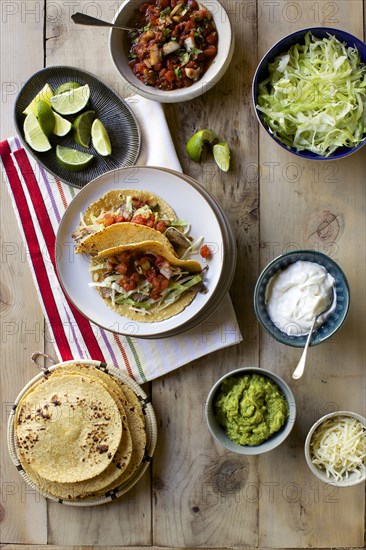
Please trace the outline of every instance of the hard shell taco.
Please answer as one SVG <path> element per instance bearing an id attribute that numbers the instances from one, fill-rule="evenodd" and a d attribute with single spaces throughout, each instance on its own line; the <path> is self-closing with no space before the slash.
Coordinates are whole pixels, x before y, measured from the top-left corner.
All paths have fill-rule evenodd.
<path id="1" fill-rule="evenodd" d="M 175 256 L 176 254 L 171 243 L 165 235 L 158 230 L 138 224 L 129 222 L 117 223 L 107 227 L 103 230 L 85 237 L 76 250 L 79 253 L 83 253 L 95 255 L 102 251 L 117 246 L 135 244 L 152 240 L 163 243 Z"/>
<path id="2" fill-rule="evenodd" d="M 95 287 L 108 306 L 119 314 L 134 320 L 144 322 L 153 322 L 165 320 L 183 311 L 192 301 L 198 292 L 204 292 L 203 271 L 200 263 L 194 260 L 181 260 L 167 247 L 159 241 L 145 241 L 140 243 L 129 245 L 122 245 L 104 250 L 91 259 L 91 267 L 93 282 L 88 284 Z"/>
<path id="3" fill-rule="evenodd" d="M 144 227 L 146 236 L 142 240 L 158 240 L 155 233 L 148 236 L 150 228 L 163 235 L 170 241 L 179 255 L 190 246 L 191 242 L 183 233 L 189 231 L 189 225 L 187 221 L 178 219 L 173 209 L 160 197 L 147 191 L 135 190 L 112 190 L 90 205 L 82 217 L 79 225 L 72 235 L 76 243 L 75 252 L 88 254 L 100 251 L 98 236 L 112 226 L 130 223 Z"/>

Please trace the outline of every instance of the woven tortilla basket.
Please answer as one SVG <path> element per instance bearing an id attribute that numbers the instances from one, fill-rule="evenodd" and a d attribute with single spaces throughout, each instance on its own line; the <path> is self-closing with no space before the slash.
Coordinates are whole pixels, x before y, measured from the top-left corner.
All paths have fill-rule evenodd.
<path id="1" fill-rule="evenodd" d="M 29 382 L 21 391 L 14 402 L 8 421 L 7 437 L 10 456 L 15 466 L 25 481 L 33 488 L 49 500 L 71 506 L 85 507 L 98 505 L 113 501 L 129 491 L 141 478 L 149 466 L 156 446 L 157 436 L 157 425 L 154 410 L 149 398 L 139 385 L 129 376 L 124 372 L 116 368 L 112 365 L 98 361 L 90 360 L 72 360 L 54 364 L 51 358 L 43 353 L 37 352 L 32 355 L 32 361 L 43 370 Z M 59 368 L 76 362 L 83 365 L 96 367 L 114 378 L 130 387 L 134 392 L 140 401 L 144 415 L 147 440 L 144 457 L 140 466 L 134 475 L 122 485 L 108 492 L 104 495 L 80 500 L 67 500 L 59 499 L 48 493 L 42 490 L 28 477 L 23 468 L 18 457 L 16 440 L 14 426 L 14 419 L 17 406 L 22 397 L 34 384 L 38 383 L 41 379 L 46 377 L 53 371 Z M 40 367 L 36 360 L 39 356 L 45 356 L 53 365 L 49 367 Z"/>

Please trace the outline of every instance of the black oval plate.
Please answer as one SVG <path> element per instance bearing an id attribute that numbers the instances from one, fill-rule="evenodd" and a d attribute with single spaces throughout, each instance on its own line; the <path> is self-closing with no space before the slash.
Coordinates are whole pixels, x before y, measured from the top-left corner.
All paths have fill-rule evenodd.
<path id="1" fill-rule="evenodd" d="M 126 102 L 116 95 L 114 91 L 92 74 L 70 66 L 51 66 L 37 72 L 24 84 L 17 97 L 14 110 L 15 125 L 17 132 L 24 147 L 46 170 L 63 182 L 76 187 L 81 188 L 92 180 L 106 172 L 135 164 L 140 152 L 141 140 L 140 128 L 135 116 Z M 50 151 L 39 153 L 31 149 L 24 139 L 23 125 L 25 119 L 24 110 L 47 82 L 55 92 L 59 85 L 68 81 L 75 81 L 82 85 L 89 84 L 90 88 L 90 98 L 88 108 L 96 111 L 96 118 L 100 119 L 108 131 L 112 146 L 112 154 L 107 157 L 103 157 L 96 152 L 92 146 L 87 149 L 78 146 L 73 139 L 73 129 L 64 138 L 53 135 L 49 137 L 52 147 Z M 64 169 L 57 163 L 55 149 L 58 144 L 92 154 L 96 157 L 88 168 L 80 172 L 72 172 Z"/>

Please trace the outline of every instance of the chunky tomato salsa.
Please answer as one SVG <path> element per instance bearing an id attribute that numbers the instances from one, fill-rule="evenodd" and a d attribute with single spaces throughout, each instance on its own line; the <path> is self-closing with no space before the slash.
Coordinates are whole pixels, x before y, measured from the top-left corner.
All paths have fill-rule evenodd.
<path id="1" fill-rule="evenodd" d="M 107 258 L 102 263 L 94 268 L 94 282 L 88 286 L 97 286 L 102 297 L 106 299 L 111 299 L 113 304 L 125 304 L 142 313 L 146 312 L 155 303 L 160 310 L 175 302 L 188 290 L 204 291 L 202 273 L 185 271 L 184 267 L 172 266 L 167 259 L 152 252 L 134 251 L 124 251 Z"/>
<path id="2" fill-rule="evenodd" d="M 171 90 L 188 87 L 201 78 L 208 68 L 217 53 L 218 33 L 211 14 L 206 8 L 194 0 L 157 0 L 151 3 L 145 2 L 140 5 L 136 32 L 130 33 L 131 43 L 129 54 L 131 60 L 130 64 L 135 75 L 145 84 L 164 90 Z"/>
<path id="3" fill-rule="evenodd" d="M 97 222 L 101 224 L 105 227 L 107 227 L 116 223 L 130 222 L 154 228 L 162 233 L 166 230 L 167 226 L 171 224 L 169 220 L 163 221 L 159 219 L 159 213 L 155 210 L 156 206 L 155 205 L 151 205 L 149 201 L 140 199 L 137 197 L 131 197 L 131 201 L 127 201 L 130 207 L 126 209 L 126 205 L 121 205 L 117 211 L 104 212 L 97 218 Z"/>

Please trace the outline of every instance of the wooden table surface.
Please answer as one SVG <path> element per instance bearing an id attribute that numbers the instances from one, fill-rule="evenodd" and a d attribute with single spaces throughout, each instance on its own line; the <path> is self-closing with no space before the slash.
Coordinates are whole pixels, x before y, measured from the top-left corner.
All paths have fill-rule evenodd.
<path id="1" fill-rule="evenodd" d="M 258 61 L 271 45 L 284 35 L 301 27 L 322 25 L 340 28 L 364 38 L 364 6 L 362 0 L 296 0 L 225 0 L 237 40 L 232 64 L 220 83 L 198 100 L 164 107 L 178 155 L 186 173 L 200 181 L 222 203 L 235 231 L 239 255 L 235 281 L 231 293 L 244 339 L 241 344 L 211 355 L 153 382 L 149 387 L 158 419 L 159 439 L 151 470 L 130 493 L 109 505 L 80 510 L 48 502 L 26 486 L 9 459 L 6 442 L 6 419 L 10 402 L 35 372 L 29 358 L 34 349 L 52 352 L 10 200 L 2 180 L 1 194 L 2 253 L 1 262 L 1 401 L 2 411 L 1 480 L 1 541 L 6 549 L 38 548 L 46 543 L 58 549 L 70 546 L 167 547 L 333 548 L 338 547 L 364 548 L 365 485 L 340 490 L 316 481 L 305 463 L 302 446 L 309 427 L 319 417 L 332 410 L 343 409 L 365 414 L 365 187 L 366 148 L 348 159 L 327 163 L 307 162 L 284 151 L 259 130 L 251 103 L 251 82 Z M 14 134 L 12 112 L 16 93 L 27 78 L 44 66 L 63 64 L 76 66 L 96 74 L 123 96 L 126 90 L 110 61 L 107 44 L 108 30 L 75 27 L 69 16 L 79 10 L 111 21 L 120 3 L 108 0 L 64 2 L 60 0 L 13 1 L 1 0 L 1 138 Z M 302 248 L 316 249 L 331 256 L 344 268 L 353 295 L 346 325 L 328 342 L 310 351 L 305 376 L 295 383 L 290 377 L 299 357 L 299 350 L 277 344 L 259 329 L 252 306 L 253 287 L 262 266 L 282 252 Z M 265 456 L 246 458 L 231 454 L 215 444 L 205 425 L 202 410 L 208 392 L 215 379 L 236 366 L 259 366 L 273 370 L 290 383 L 297 401 L 298 416 L 294 430 L 283 446 Z M 186 157 L 185 142 L 196 130 L 209 127 L 229 142 L 233 154 L 230 173 L 221 173 L 210 158 L 198 165 Z"/>

